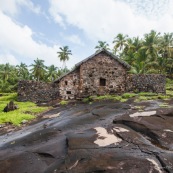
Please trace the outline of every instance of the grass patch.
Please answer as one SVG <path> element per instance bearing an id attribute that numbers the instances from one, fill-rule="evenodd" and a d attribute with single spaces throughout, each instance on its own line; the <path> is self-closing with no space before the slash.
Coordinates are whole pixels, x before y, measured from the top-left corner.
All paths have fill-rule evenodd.
<path id="1" fill-rule="evenodd" d="M 88 103 L 92 101 L 95 101 L 110 100 L 124 102 L 125 102 L 129 99 L 131 98 L 135 98 L 135 102 L 145 101 L 150 100 L 159 100 L 157 99 L 167 100 L 171 98 L 172 96 L 173 98 L 173 91 L 169 91 L 167 95 L 154 93 L 148 92 L 142 92 L 137 94 L 135 93 L 125 93 L 121 95 L 112 95 L 96 96 L 91 96 L 87 98 L 85 98 L 84 97 L 83 102 Z"/>
<path id="2" fill-rule="evenodd" d="M 131 98 L 136 96 L 138 94 L 132 93 L 124 93 L 122 96 L 122 98 L 127 99 Z"/>
<path id="3" fill-rule="evenodd" d="M 87 98 L 84 98 L 82 101 L 86 103 L 91 103 L 93 101 L 99 101 L 108 100 L 119 101 L 124 102 L 128 100 L 128 99 L 121 97 L 123 96 L 115 95 L 105 95 L 103 96 L 91 96 Z"/>
<path id="4" fill-rule="evenodd" d="M 68 103 L 68 101 L 64 100 L 63 99 L 60 103 L 60 105 L 67 105 Z"/>
<path id="5" fill-rule="evenodd" d="M 161 104 L 159 106 L 163 108 L 168 108 L 170 106 L 166 103 Z"/>
<path id="6" fill-rule="evenodd" d="M 89 97 L 87 98 L 85 98 L 81 101 L 85 103 L 89 103 L 91 100 Z"/>
<path id="7" fill-rule="evenodd" d="M 157 96 L 158 94 L 157 93 L 147 92 L 141 92 L 137 94 L 139 95 L 137 96 Z"/>
<path id="8" fill-rule="evenodd" d="M 9 94 L 3 93 L 1 97 L 0 95 L 0 124 L 9 123 L 13 124 L 17 126 L 21 126 L 20 125 L 23 120 L 30 120 L 34 119 L 36 114 L 43 112 L 49 109 L 48 107 L 38 107 L 35 103 L 29 102 L 18 102 L 16 101 L 17 97 L 17 93 L 7 93 Z M 8 101 L 14 101 L 14 103 L 18 105 L 19 109 L 12 111 L 5 113 L 7 112 L 3 112 L 4 107 L 10 102 Z"/>

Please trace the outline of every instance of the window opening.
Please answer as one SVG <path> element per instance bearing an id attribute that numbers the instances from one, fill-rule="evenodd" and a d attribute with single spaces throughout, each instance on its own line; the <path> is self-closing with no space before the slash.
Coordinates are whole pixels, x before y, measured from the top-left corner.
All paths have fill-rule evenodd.
<path id="1" fill-rule="evenodd" d="M 100 78 L 100 86 L 106 86 L 106 79 Z"/>
<path id="2" fill-rule="evenodd" d="M 71 94 L 71 91 L 68 91 L 65 93 L 70 94 Z"/>

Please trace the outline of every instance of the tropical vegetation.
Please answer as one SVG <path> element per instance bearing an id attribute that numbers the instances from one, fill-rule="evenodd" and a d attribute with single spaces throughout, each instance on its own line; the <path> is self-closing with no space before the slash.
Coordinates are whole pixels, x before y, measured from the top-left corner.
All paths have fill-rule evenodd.
<path id="1" fill-rule="evenodd" d="M 69 55 L 72 55 L 71 50 L 70 51 L 68 46 L 63 46 L 65 47 L 60 47 L 60 51 L 58 52 L 57 53 L 60 60 L 61 61 L 63 62 L 63 67 L 61 68 L 66 69 L 66 61 L 69 60 Z"/>
<path id="2" fill-rule="evenodd" d="M 10 123 L 11 124 L 19 126 L 23 122 L 27 122 L 35 118 L 37 114 L 48 110 L 50 108 L 48 107 L 38 107 L 35 103 L 29 102 L 17 102 L 17 94 L 15 93 L 2 93 L 0 99 L 0 124 Z M 19 108 L 13 111 L 9 112 L 3 112 L 4 107 L 10 102 L 8 101 L 15 101 L 15 104 L 17 104 Z"/>
<path id="3" fill-rule="evenodd" d="M 143 38 L 135 37 L 131 38 L 127 35 L 119 34 L 115 37 L 112 43 L 113 45 L 112 53 L 118 56 L 125 61 L 132 67 L 130 72 L 132 73 L 139 74 L 146 74 L 150 73 L 165 74 L 169 77 L 173 77 L 173 33 L 166 33 L 162 34 L 157 32 L 151 29 L 150 33 L 144 34 Z M 95 47 L 98 51 L 100 49 L 100 45 L 107 45 L 105 46 L 101 46 L 108 50 L 110 49 L 107 43 L 106 42 L 98 41 L 99 45 Z"/>
<path id="4" fill-rule="evenodd" d="M 95 48 L 96 52 L 104 48 L 104 49 L 108 50 L 128 63 L 132 67 L 129 73 L 140 74 L 148 74 L 152 73 L 165 74 L 168 78 L 173 78 L 173 33 L 166 33 L 162 34 L 152 30 L 148 33 L 143 35 L 143 37 L 134 37 L 132 38 L 126 35 L 120 33 L 113 39 L 112 46 L 112 50 L 109 46 L 109 44 L 104 41 L 99 41 Z M 59 47 L 59 51 L 57 53 L 57 58 L 64 63 L 63 64 L 62 68 L 59 68 L 54 65 L 46 66 L 43 59 L 38 58 L 29 66 L 24 63 L 22 63 L 16 66 L 12 65 L 8 63 L 4 64 L 0 64 L 0 92 L 15 92 L 17 89 L 17 84 L 19 80 L 33 80 L 38 81 L 51 82 L 65 73 L 69 71 L 66 66 L 66 62 L 68 61 L 70 56 L 72 53 L 68 46 Z"/>
<path id="5" fill-rule="evenodd" d="M 17 87 L 18 81 L 23 80 L 30 80 L 47 82 L 51 82 L 53 81 L 64 74 L 65 73 L 69 71 L 70 70 L 66 68 L 68 67 L 63 68 L 59 68 L 54 65 L 47 66 L 44 64 L 44 60 L 37 58 L 38 59 L 34 60 L 34 63 L 28 66 L 24 63 L 22 63 L 19 65 L 13 66 L 15 65 L 11 65 L 8 63 L 4 64 L 0 64 L 0 92 L 4 92 L 6 93 L 11 92 L 15 92 L 17 91 Z"/>

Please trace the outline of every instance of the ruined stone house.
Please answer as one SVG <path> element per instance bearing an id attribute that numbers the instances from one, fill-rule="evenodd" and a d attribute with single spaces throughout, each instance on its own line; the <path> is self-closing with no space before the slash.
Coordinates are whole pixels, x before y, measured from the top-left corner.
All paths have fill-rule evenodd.
<path id="1" fill-rule="evenodd" d="M 165 75 L 155 74 L 139 74 L 135 75 L 133 74 L 128 74 L 129 69 L 130 71 L 130 66 L 126 63 L 111 53 L 104 49 L 99 51 L 75 65 L 75 68 L 71 71 L 53 82 L 54 83 L 47 83 L 32 81 L 19 81 L 18 88 L 18 101 L 31 101 L 39 103 L 40 102 L 48 102 L 59 99 L 75 99 L 87 97 L 92 95 L 119 94 L 126 92 L 147 92 L 166 93 L 165 87 L 166 79 Z"/>
<path id="2" fill-rule="evenodd" d="M 57 86 L 59 89 L 59 93 L 63 100 L 64 99 L 73 99 L 90 96 L 91 95 L 99 95 L 112 94 L 125 92 L 126 88 L 126 85 L 127 73 L 130 68 L 130 66 L 126 63 L 111 53 L 104 49 L 100 50 L 102 51 L 99 51 L 87 58 L 75 65 L 75 68 L 67 74 L 61 77 L 54 82 Z"/>

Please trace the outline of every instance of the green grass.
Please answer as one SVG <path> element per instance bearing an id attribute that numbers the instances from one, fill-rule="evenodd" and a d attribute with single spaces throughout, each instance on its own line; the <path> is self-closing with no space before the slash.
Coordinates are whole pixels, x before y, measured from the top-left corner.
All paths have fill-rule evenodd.
<path id="1" fill-rule="evenodd" d="M 93 101 L 97 101 L 108 100 L 119 101 L 124 102 L 128 100 L 128 99 L 118 95 L 110 95 L 98 96 L 94 95 L 96 96 L 91 96 L 87 98 L 83 98 L 85 99 L 81 100 L 85 103 L 91 103 Z"/>
<path id="2" fill-rule="evenodd" d="M 12 125 L 20 126 L 23 120 L 28 120 L 28 121 L 33 119 L 37 117 L 35 115 L 45 111 L 49 109 L 48 107 L 38 107 L 35 103 L 29 102 L 18 102 L 16 101 L 17 97 L 17 94 L 15 93 L 8 93 L 10 94 L 3 93 L 1 97 L 0 95 L 0 124 L 9 123 L 14 124 Z M 14 101 L 14 103 L 18 105 L 19 109 L 12 111 L 5 113 L 7 112 L 3 112 L 4 107 L 10 102 L 8 101 Z"/>
<path id="3" fill-rule="evenodd" d="M 64 100 L 63 99 L 60 103 L 60 105 L 67 105 L 68 103 L 68 101 Z"/>
<path id="4" fill-rule="evenodd" d="M 159 106 L 163 108 L 168 108 L 170 106 L 166 103 L 161 104 Z"/>
<path id="5" fill-rule="evenodd" d="M 137 96 L 137 94 L 133 93 L 124 93 L 122 96 L 122 98 L 127 99 Z"/>
<path id="6" fill-rule="evenodd" d="M 83 102 L 88 103 L 92 101 L 95 101 L 110 100 L 124 102 L 125 102 L 130 98 L 135 98 L 135 102 L 138 102 L 150 100 L 159 100 L 157 99 L 167 100 L 173 97 L 173 91 L 167 91 L 167 94 L 166 95 L 162 94 L 153 93 L 149 92 L 143 92 L 136 94 L 138 93 L 125 93 L 121 95 L 112 95 L 96 96 L 91 96 L 87 98 L 85 98 L 84 97 Z"/>

